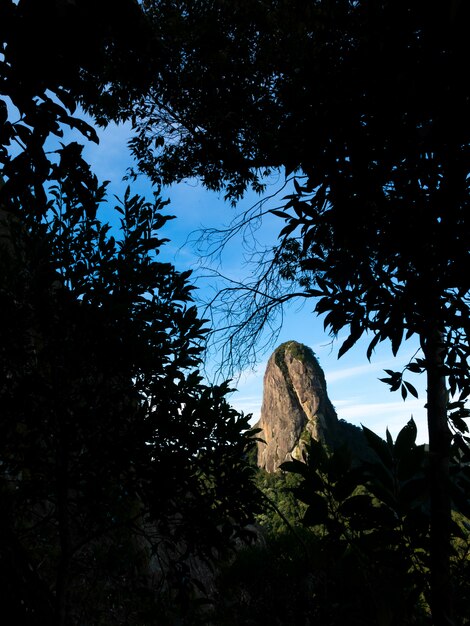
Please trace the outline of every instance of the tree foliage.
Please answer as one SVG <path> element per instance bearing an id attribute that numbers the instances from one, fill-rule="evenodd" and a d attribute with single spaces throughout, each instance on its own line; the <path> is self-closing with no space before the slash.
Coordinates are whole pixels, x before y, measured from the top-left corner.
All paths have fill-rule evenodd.
<path id="1" fill-rule="evenodd" d="M 259 182 L 256 169 L 285 166 L 288 171 L 313 165 L 319 182 L 323 182 L 321 172 L 336 168 L 348 176 L 359 162 L 350 158 L 370 148 L 378 155 L 389 153 L 393 161 L 400 155 L 397 149 L 406 137 L 409 147 L 427 139 L 431 117 L 439 127 L 436 134 L 442 138 L 468 132 L 465 100 L 466 86 L 459 72 L 467 51 L 465 2 L 457 2 L 448 7 L 437 3 L 430 7 L 425 3 L 380 2 L 371 7 L 368 3 L 330 0 L 303 3 L 289 0 L 198 3 L 148 0 L 142 4 L 169 55 L 150 95 L 137 111 L 143 149 L 147 137 L 148 159 L 153 151 L 164 175 L 171 179 L 198 172 L 209 185 L 222 186 L 228 182 L 228 194 L 242 192 L 250 180 Z M 370 162 L 370 180 L 375 166 Z M 169 133 L 172 140 L 163 144 Z M 380 188 L 380 176 L 374 185 Z"/>
<path id="2" fill-rule="evenodd" d="M 131 144 L 141 170 L 160 183 L 198 175 L 210 189 L 225 189 L 227 197 L 237 201 L 250 185 L 259 192 L 272 167 L 293 175 L 293 191 L 275 214 L 285 222 L 271 259 L 261 266 L 261 279 L 249 289 L 247 321 L 241 325 L 254 338 L 277 304 L 297 295 L 318 298 L 316 308 L 333 334 L 350 329 L 340 354 L 351 348 L 364 333 L 373 333 L 368 358 L 380 341 L 390 341 L 395 354 L 406 339 L 416 334 L 423 352 L 405 370 L 427 374 L 429 453 L 431 603 L 434 623 L 450 625 L 451 506 L 458 486 L 469 482 L 452 465 L 452 444 L 468 455 L 464 402 L 468 394 L 468 280 L 462 269 L 468 265 L 469 89 L 461 65 L 468 56 L 468 6 L 459 0 L 449 4 L 382 0 L 374 4 L 353 0 L 197 2 L 154 0 L 118 2 L 6 0 L 0 8 L 0 162 L 1 260 L 5 267 L 1 296 L 8 319 L 1 350 L 5 374 L 2 464 L 4 498 L 2 577 L 10 581 L 12 604 L 32 621 L 66 623 L 72 580 L 85 580 L 84 588 L 93 587 L 76 560 L 77 546 L 87 545 L 86 567 L 95 559 L 93 536 L 131 526 L 145 512 L 152 523 L 143 526 L 147 548 L 166 537 L 166 556 L 184 567 L 174 550 L 223 542 L 233 528 L 249 519 L 251 491 L 240 456 L 249 441 L 240 431 L 248 425 L 225 404 L 226 387 L 206 388 L 196 372 L 203 329 L 191 303 L 188 275 L 156 260 L 164 218 L 160 198 L 149 204 L 129 192 L 123 200 L 121 236 L 116 237 L 96 217 L 106 192 L 82 158 L 77 143 L 50 150 L 45 140 L 63 137 L 63 126 L 79 130 L 88 140 L 97 140 L 94 129 L 74 115 L 79 102 L 101 122 L 131 117 L 138 134 Z M 393 471 L 401 472 L 402 453 L 410 441 L 410 428 L 394 443 L 386 440 Z M 385 381 L 404 396 L 416 390 L 401 372 L 388 371 Z M 337 480 L 328 476 L 330 461 L 324 460 L 329 490 L 339 506 Z M 117 587 L 103 574 L 109 606 L 125 606 L 111 597 Z M 54 546 L 49 570 L 42 570 L 46 546 Z M 344 506 L 354 514 L 366 502 L 361 497 Z M 394 510 L 397 502 L 385 501 L 381 511 Z"/>
<path id="3" fill-rule="evenodd" d="M 261 266 L 260 280 L 248 289 L 249 310 L 241 324 L 241 343 L 267 322 L 276 305 L 297 294 L 319 298 L 315 311 L 325 315 L 325 326 L 334 334 L 347 327 L 350 332 L 339 355 L 351 348 L 364 333 L 372 332 L 368 357 L 380 341 L 389 340 L 395 355 L 404 339 L 417 335 L 424 357 L 409 363 L 410 370 L 427 372 L 428 420 L 432 465 L 430 477 L 433 514 L 432 546 L 435 598 L 432 605 L 436 623 L 452 624 L 449 587 L 450 500 L 446 489 L 451 436 L 447 418 L 448 400 L 447 385 L 459 404 L 451 427 L 466 432 L 464 401 L 468 395 L 468 354 L 469 284 L 463 269 L 469 263 L 468 189 L 470 132 L 468 110 L 469 88 L 462 69 L 468 56 L 468 5 L 459 1 L 452 3 L 363 2 L 334 0 L 300 3 L 290 1 L 218 3 L 208 5 L 157 1 L 145 3 L 146 12 L 155 20 L 161 18 L 156 31 L 163 32 L 169 23 L 174 29 L 172 62 L 165 69 L 165 88 L 157 80 L 152 96 L 136 111 L 139 136 L 133 148 L 142 155 L 142 169 L 160 164 L 165 181 L 188 175 L 187 164 L 212 188 L 225 188 L 228 197 L 238 199 L 250 183 L 257 190 L 264 174 L 273 167 L 300 174 L 293 181 L 294 189 L 277 215 L 286 222 L 271 260 Z M 398 373 L 390 373 L 388 382 L 405 396 L 415 388 Z M 278 274 L 295 285 L 287 295 L 276 289 Z M 211 30 L 211 44 L 206 36 L 205 23 Z"/>
<path id="4" fill-rule="evenodd" d="M 365 426 L 362 431 L 368 446 L 368 454 L 358 457 L 356 448 L 342 445 L 332 451 L 314 440 L 307 446 L 303 459 L 286 462 L 278 473 L 267 475 L 260 471 L 257 480 L 261 488 L 285 513 L 293 527 L 281 524 L 277 511 L 268 508 L 260 519 L 263 541 L 241 553 L 232 565 L 223 570 L 220 580 L 223 596 L 219 603 L 217 617 L 224 624 L 243 624 L 250 618 L 255 625 L 273 621 L 281 624 L 310 619 L 333 625 L 345 621 L 357 625 L 430 624 L 430 554 L 429 457 L 426 446 L 416 444 L 416 426 L 411 419 L 393 440 L 388 430 L 384 440 Z M 455 620 L 463 624 L 468 624 L 468 569 L 470 565 L 467 486 L 469 475 L 468 459 L 455 447 L 452 453 L 452 503 L 453 513 L 451 570 L 456 590 Z M 237 610 L 228 615 L 225 602 L 236 602 Z"/>
<path id="5" fill-rule="evenodd" d="M 394 441 L 387 430 L 385 440 L 364 426 L 363 431 L 372 454 L 369 460 L 353 463 L 350 449 L 340 448 L 330 453 L 317 442 L 313 442 L 306 452 L 304 462 L 294 461 L 285 463 L 281 469 L 301 476 L 302 480 L 294 494 L 308 507 L 304 516 L 304 524 L 317 530 L 325 544 L 325 549 L 335 549 L 339 558 L 360 563 L 365 586 L 372 594 L 376 623 L 426 623 L 426 616 L 429 611 L 431 579 L 430 531 L 431 515 L 429 504 L 429 455 L 424 445 L 416 445 L 416 426 L 411 419 Z M 460 570 L 468 569 L 468 516 L 470 512 L 466 493 L 469 467 L 460 450 L 454 448 L 452 454 L 453 487 L 447 486 L 452 494 L 453 526 L 452 573 L 460 592 L 466 585 Z M 456 619 L 464 623 L 468 616 L 461 603 Z"/>
<path id="6" fill-rule="evenodd" d="M 183 617 L 184 603 L 175 600 L 177 593 L 187 598 L 194 580 L 190 561 L 223 552 L 251 519 L 256 500 L 250 469 L 242 459 L 252 444 L 247 417 L 240 415 L 227 404 L 228 383 L 209 387 L 199 374 L 205 329 L 192 300 L 191 272 L 179 272 L 158 257 L 165 240 L 160 233 L 168 219 L 158 192 L 150 203 L 128 190 L 112 210 L 120 217 L 120 228 L 113 229 L 99 218 L 98 209 L 106 199 L 106 185 L 99 182 L 82 156 L 82 146 L 77 143 L 51 143 L 68 128 L 77 129 L 87 140 L 97 140 L 94 128 L 74 115 L 78 102 L 108 118 L 120 118 L 123 93 L 143 93 L 142 72 L 133 73 L 145 42 L 143 19 L 135 3 L 37 3 L 24 1 L 1 3 L 0 108 L 0 246 L 2 318 L 0 408 L 0 498 L 2 503 L 0 559 L 0 579 L 6 592 L 6 610 L 15 622 L 27 624 L 123 623 L 147 624 L 156 619 L 159 600 L 165 590 Z M 87 27 L 89 41 L 82 42 L 77 23 Z M 160 617 L 170 623 L 178 617 L 174 614 Z M 55 30 L 63 46 L 56 50 Z M 129 52 L 123 67 L 118 60 Z M 66 29 L 72 20 L 76 29 Z"/>
<path id="7" fill-rule="evenodd" d="M 170 264 L 157 261 L 153 254 L 161 245 L 157 230 L 165 223 L 159 199 L 154 206 L 128 194 L 122 206 L 122 239 L 115 240 L 97 220 L 75 220 L 73 212 L 50 220 L 47 233 L 30 231 L 18 239 L 27 249 L 20 260 L 6 255 L 2 293 L 10 339 L 4 334 L 1 361 L 9 384 L 2 387 L 2 499 L 11 519 L 7 537 L 13 535 L 26 553 L 24 567 L 31 567 L 39 583 L 53 589 L 50 601 L 73 588 L 72 619 L 84 619 L 77 612 L 93 585 L 103 586 L 97 612 L 107 612 L 118 590 L 139 580 L 149 604 L 173 566 L 184 567 L 184 554 L 209 554 L 211 549 L 224 550 L 237 527 L 242 528 L 251 518 L 249 473 L 242 460 L 250 440 L 241 432 L 249 428 L 248 421 L 230 408 L 225 398 L 229 387 L 212 388 L 204 385 L 196 369 L 200 360 L 202 325 L 192 304 L 187 275 L 176 272 Z M 105 568 L 106 560 L 97 554 L 104 543 L 117 538 L 130 553 L 126 568 L 118 559 L 115 573 Z M 14 597 L 25 602 L 31 589 L 9 573 Z M 111 610 L 119 624 L 126 610 L 137 610 L 130 595 Z M 35 615 L 36 588 L 26 606 Z M 96 560 L 95 573 L 91 579 L 88 570 Z M 151 574 L 160 559 L 160 575 Z"/>

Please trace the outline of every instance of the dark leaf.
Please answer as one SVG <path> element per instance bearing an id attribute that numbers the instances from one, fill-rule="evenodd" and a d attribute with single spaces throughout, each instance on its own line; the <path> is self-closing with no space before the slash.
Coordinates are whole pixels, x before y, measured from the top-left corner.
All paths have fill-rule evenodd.
<path id="1" fill-rule="evenodd" d="M 348 350 L 352 348 L 362 335 L 362 330 L 358 328 L 353 332 L 349 336 L 343 343 L 340 348 L 338 352 L 338 358 L 345 354 Z"/>
<path id="2" fill-rule="evenodd" d="M 368 444 L 372 450 L 373 450 L 384 465 L 384 466 L 388 468 L 392 467 L 393 463 L 392 457 L 387 443 L 372 431 L 363 425 L 362 424 L 362 429 L 365 436 Z"/>
<path id="3" fill-rule="evenodd" d="M 394 453 L 397 459 L 401 459 L 413 449 L 415 448 L 415 444 L 417 435 L 417 430 L 416 425 L 412 417 L 407 424 L 403 427 L 397 436 L 394 447 Z"/>
<path id="4" fill-rule="evenodd" d="M 410 394 L 416 398 L 418 398 L 418 393 L 416 389 L 411 383 L 404 381 L 404 384 L 407 390 Z"/>
<path id="5" fill-rule="evenodd" d="M 326 524 L 329 518 L 327 501 L 323 497 L 317 494 L 312 494 L 312 496 L 307 509 L 304 515 L 303 522 L 305 526 L 313 526 Z"/>
<path id="6" fill-rule="evenodd" d="M 350 517 L 360 515 L 364 516 L 369 513 L 372 506 L 372 499 L 370 495 L 364 494 L 356 495 L 351 497 L 346 500 L 340 505 L 339 510 L 343 516 Z"/>
<path id="7" fill-rule="evenodd" d="M 298 474 L 307 477 L 309 473 L 306 464 L 295 459 L 291 461 L 287 461 L 283 463 L 279 466 L 281 470 L 291 473 Z"/>

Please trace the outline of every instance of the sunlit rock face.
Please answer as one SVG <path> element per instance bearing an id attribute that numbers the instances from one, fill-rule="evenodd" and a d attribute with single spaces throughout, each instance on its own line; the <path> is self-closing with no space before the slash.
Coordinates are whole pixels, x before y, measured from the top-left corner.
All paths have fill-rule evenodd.
<path id="1" fill-rule="evenodd" d="M 338 430 L 338 417 L 327 395 L 325 377 L 312 350 L 300 343 L 290 341 L 279 346 L 271 356 L 268 362 L 264 378 L 263 400 L 260 421 L 256 426 L 262 430 L 257 436 L 266 443 L 258 442 L 258 466 L 270 472 L 276 471 L 281 463 L 292 458 L 301 458 L 303 445 L 310 437 L 328 443 L 334 440 Z"/>

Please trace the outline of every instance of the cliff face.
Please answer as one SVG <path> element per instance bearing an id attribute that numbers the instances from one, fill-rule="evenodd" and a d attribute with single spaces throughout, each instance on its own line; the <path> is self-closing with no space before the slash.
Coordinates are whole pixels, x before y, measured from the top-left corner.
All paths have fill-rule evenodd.
<path id="1" fill-rule="evenodd" d="M 338 421 L 336 413 L 327 395 L 325 377 L 312 351 L 307 347 L 293 340 L 278 347 L 269 359 L 264 378 L 263 400 L 260 420 L 257 426 L 262 429 L 258 436 L 267 443 L 258 442 L 258 466 L 270 472 L 276 471 L 281 463 L 292 458 L 300 458 L 303 444 L 309 434 L 315 439 L 329 443 L 335 439 L 338 429 Z"/>

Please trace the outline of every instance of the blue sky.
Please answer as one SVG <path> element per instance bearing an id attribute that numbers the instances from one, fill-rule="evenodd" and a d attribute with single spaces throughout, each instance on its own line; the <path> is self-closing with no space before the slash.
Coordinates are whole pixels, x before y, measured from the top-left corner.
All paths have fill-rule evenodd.
<path id="1" fill-rule="evenodd" d="M 335 342 L 324 332 L 322 319 L 312 314 L 313 301 L 292 304 L 286 311 L 282 328 L 275 345 L 294 339 L 311 347 L 316 354 L 325 373 L 329 396 L 340 417 L 356 425 L 364 424 L 384 437 L 386 427 L 395 436 L 412 415 L 418 426 L 418 441 L 428 441 L 425 419 L 425 376 L 414 376 L 408 380 L 419 390 L 419 400 L 410 396 L 404 402 L 399 393 L 391 393 L 386 385 L 377 379 L 384 376 L 384 368 L 400 370 L 418 348 L 413 342 L 406 342 L 395 360 L 387 344 L 380 345 L 369 364 L 366 358 L 367 341 L 361 341 L 348 353 L 338 360 L 337 351 L 344 336 Z M 201 262 L 193 242 L 198 236 L 194 233 L 204 227 L 221 227 L 228 224 L 235 216 L 237 211 L 249 208 L 258 198 L 249 195 L 235 210 L 217 194 L 206 191 L 197 181 L 188 181 L 162 190 L 162 198 L 169 198 L 171 202 L 167 209 L 170 214 L 176 215 L 177 219 L 168 222 L 163 233 L 169 240 L 162 252 L 162 259 L 173 262 L 179 270 L 193 269 L 195 278 L 205 273 L 200 269 Z M 88 144 L 85 149 L 85 155 L 100 180 L 110 180 L 109 196 L 122 194 L 127 184 L 121 180 L 131 162 L 126 143 L 131 132 L 127 126 L 111 126 L 105 131 L 100 131 L 100 145 Z M 252 423 L 258 420 L 262 401 L 262 382 L 266 364 L 274 345 L 269 352 L 259 354 L 259 361 L 255 367 L 241 373 L 235 382 L 237 390 L 230 399 L 237 410 L 253 414 Z M 219 268 L 222 273 L 238 279 L 248 274 L 242 244 L 239 240 L 233 242 L 222 255 Z M 258 233 L 262 240 L 274 243 L 281 224 L 279 218 L 273 218 Z M 147 182 L 143 180 L 132 187 L 137 192 L 150 196 L 152 192 Z M 212 282 L 200 278 L 196 281 L 201 297 L 207 294 Z M 268 193 L 281 186 L 283 181 L 279 178 L 274 179 Z M 217 361 L 217 355 L 213 355 L 213 361 Z"/>

